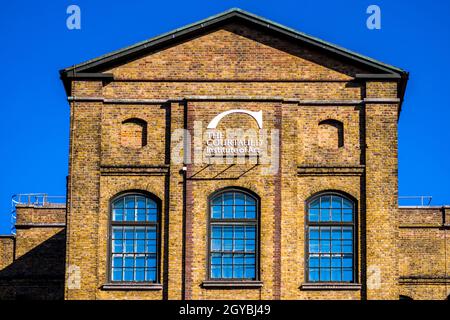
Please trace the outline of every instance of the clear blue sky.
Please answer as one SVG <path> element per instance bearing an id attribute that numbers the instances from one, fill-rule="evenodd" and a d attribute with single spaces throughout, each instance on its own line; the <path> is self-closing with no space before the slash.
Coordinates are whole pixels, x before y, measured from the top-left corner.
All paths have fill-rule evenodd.
<path id="1" fill-rule="evenodd" d="M 69 109 L 63 87 L 59 79 L 58 70 L 146 39 L 221 12 L 233 7 L 238 7 L 306 33 L 410 71 L 410 80 L 399 124 L 399 195 L 433 195 L 433 204 L 450 204 L 450 131 L 449 127 L 450 103 L 447 95 L 450 89 L 450 63 L 450 0 L 423 1 L 413 0 L 321 0 L 257 0 L 188 0 L 154 1 L 144 0 L 122 1 L 91 0 L 55 1 L 3 1 L 0 10 L 0 30 L 2 46 L 0 52 L 1 73 L 0 80 L 0 234 L 9 233 L 9 218 L 11 207 L 11 195 L 16 193 L 45 192 L 51 195 L 64 195 L 68 160 Z M 366 8 L 373 3 L 379 5 L 382 11 L 382 30 L 369 30 L 366 26 Z M 81 8 L 81 30 L 68 30 L 66 26 L 66 8 L 74 3 Z"/>

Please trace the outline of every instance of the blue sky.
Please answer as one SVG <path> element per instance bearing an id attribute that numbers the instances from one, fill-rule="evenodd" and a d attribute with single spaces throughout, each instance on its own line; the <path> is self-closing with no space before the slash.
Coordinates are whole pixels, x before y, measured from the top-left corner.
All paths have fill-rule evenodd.
<path id="1" fill-rule="evenodd" d="M 446 0 L 425 1 L 411 0 L 340 0 L 324 0 L 320 1 L 302 0 L 253 1 L 215 0 L 154 1 L 142 0 L 125 1 L 87 0 L 60 1 L 7 1 L 1 3 L 0 18 L 0 31 L 2 42 L 0 53 L 1 68 L 0 87 L 0 143 L 2 147 L 0 161 L 0 234 L 10 233 L 11 195 L 17 193 L 44 192 L 50 195 L 64 195 L 68 160 L 69 108 L 57 70 L 146 39 L 221 12 L 233 7 L 238 7 L 306 33 L 410 71 L 410 79 L 399 124 L 399 195 L 432 195 L 434 205 L 450 204 L 450 132 L 449 128 L 450 104 L 447 95 L 450 85 L 448 56 L 450 58 L 450 2 Z M 366 26 L 366 9 L 372 3 L 382 8 L 382 30 L 369 30 Z M 66 9 L 71 3 L 81 7 L 81 30 L 68 30 L 66 26 Z"/>

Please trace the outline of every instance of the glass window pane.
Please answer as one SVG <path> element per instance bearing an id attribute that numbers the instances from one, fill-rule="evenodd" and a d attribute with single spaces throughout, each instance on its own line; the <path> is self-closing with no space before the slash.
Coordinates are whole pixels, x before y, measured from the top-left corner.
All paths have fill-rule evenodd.
<path id="1" fill-rule="evenodd" d="M 212 230 L 211 237 L 215 239 L 220 239 L 222 236 L 222 227 L 218 226 L 212 226 Z"/>
<path id="2" fill-rule="evenodd" d="M 222 259 L 221 254 L 216 254 L 214 252 L 211 256 L 211 264 L 214 265 L 220 265 L 222 263 Z"/>
<path id="3" fill-rule="evenodd" d="M 235 207 L 231 206 L 224 206 L 223 209 L 223 218 L 226 219 L 232 219 L 233 217 L 233 208 Z"/>
<path id="4" fill-rule="evenodd" d="M 216 196 L 212 201 L 212 204 L 215 205 L 222 205 L 223 203 L 222 204 L 223 199 L 222 195 L 218 195 L 220 196 Z"/>
<path id="5" fill-rule="evenodd" d="M 320 259 L 320 266 L 321 268 L 326 267 L 331 267 L 331 258 L 328 256 L 321 256 Z"/>
<path id="6" fill-rule="evenodd" d="M 244 249 L 244 240 L 235 240 L 235 245 L 234 250 L 239 251 L 243 251 Z"/>
<path id="7" fill-rule="evenodd" d="M 233 193 L 226 193 L 224 194 L 223 195 L 223 204 L 226 205 L 232 205 L 234 204 L 233 201 L 234 200 Z"/>
<path id="8" fill-rule="evenodd" d="M 333 256 L 331 259 L 331 266 L 335 268 L 340 268 L 341 266 L 341 257 L 340 255 L 338 256 Z"/>
<path id="9" fill-rule="evenodd" d="M 310 227 L 309 230 L 310 230 L 309 237 L 311 239 L 319 239 L 319 228 L 317 227 Z"/>
<path id="10" fill-rule="evenodd" d="M 122 277 L 123 269 L 121 268 L 113 268 L 112 273 L 112 281 L 122 281 Z"/>
<path id="11" fill-rule="evenodd" d="M 345 239 L 352 239 L 353 237 L 353 231 L 351 227 L 350 228 L 344 227 L 343 230 L 342 238 Z"/>
<path id="12" fill-rule="evenodd" d="M 113 209 L 113 221 L 122 221 L 124 217 L 123 218 L 123 213 L 124 213 L 123 209 Z"/>
<path id="13" fill-rule="evenodd" d="M 248 205 L 255 206 L 256 204 L 255 198 L 254 200 L 253 197 L 246 195 L 245 200 L 246 198 L 246 205 Z"/>
<path id="14" fill-rule="evenodd" d="M 238 265 L 240 266 L 234 266 L 233 273 L 233 277 L 236 278 L 243 278 L 244 274 L 244 266 L 242 265 Z"/>
<path id="15" fill-rule="evenodd" d="M 331 281 L 335 281 L 337 282 L 342 280 L 341 277 L 341 269 L 332 269 L 331 274 Z"/>
<path id="16" fill-rule="evenodd" d="M 353 206 L 352 202 L 346 199 L 343 199 L 343 207 L 346 208 L 353 208 Z"/>
<path id="17" fill-rule="evenodd" d="M 220 239 L 212 239 L 211 248 L 214 251 L 220 251 L 222 248 L 222 240 Z"/>
<path id="18" fill-rule="evenodd" d="M 232 239 L 233 237 L 233 227 L 231 226 L 224 226 L 223 229 L 223 237 L 226 239 Z"/>
<path id="19" fill-rule="evenodd" d="M 124 276 L 124 281 L 133 281 L 134 275 L 134 269 L 132 268 L 125 268 L 124 271 L 125 269 Z"/>
<path id="20" fill-rule="evenodd" d="M 113 204 L 113 208 L 122 209 L 124 208 L 124 200 L 123 198 L 119 198 L 119 199 L 114 201 Z"/>
<path id="21" fill-rule="evenodd" d="M 151 199 L 147 198 L 146 201 L 146 205 L 147 209 L 157 209 L 157 207 L 156 202 Z"/>
<path id="22" fill-rule="evenodd" d="M 137 256 L 136 255 L 135 262 L 135 267 L 141 267 L 141 268 L 145 267 L 145 256 L 141 255 Z"/>
<path id="23" fill-rule="evenodd" d="M 342 281 L 353 281 L 353 270 L 351 269 L 346 269 L 348 268 L 344 269 L 343 270 Z"/>
<path id="24" fill-rule="evenodd" d="M 245 273 L 244 278 L 249 279 L 255 279 L 256 277 L 255 271 L 255 267 L 253 266 L 246 266 L 245 269 Z"/>
<path id="25" fill-rule="evenodd" d="M 121 255 L 117 255 L 113 257 L 112 266 L 115 267 L 123 267 L 123 259 Z"/>
<path id="26" fill-rule="evenodd" d="M 339 227 L 336 227 L 332 228 L 332 239 L 337 240 L 339 239 L 340 240 L 342 236 L 341 233 L 341 228 Z"/>
<path id="27" fill-rule="evenodd" d="M 222 274 L 221 276 L 221 270 L 222 270 L 220 265 L 213 265 L 211 268 L 211 278 L 221 278 Z"/>
<path id="28" fill-rule="evenodd" d="M 134 208 L 132 209 L 125 209 L 125 215 L 124 220 L 127 221 L 134 221 L 135 219 L 135 210 Z"/>
<path id="29" fill-rule="evenodd" d="M 245 207 L 246 213 L 246 218 L 249 219 L 255 219 L 256 217 L 256 207 L 254 206 L 247 206 Z"/>
<path id="30" fill-rule="evenodd" d="M 331 252 L 331 248 L 330 241 L 328 240 L 321 240 L 320 243 L 320 252 L 323 253 L 327 253 Z"/>
<path id="31" fill-rule="evenodd" d="M 212 213 L 211 217 L 215 219 L 221 219 L 222 217 L 222 206 L 212 206 L 211 211 L 211 215 Z"/>
<path id="32" fill-rule="evenodd" d="M 332 209 L 331 212 L 331 220 L 337 222 L 337 221 L 341 221 L 342 217 L 341 219 L 341 209 Z"/>
<path id="33" fill-rule="evenodd" d="M 319 251 L 319 240 L 315 240 L 311 239 L 309 243 L 309 252 L 314 253 L 318 253 Z"/>
<path id="34" fill-rule="evenodd" d="M 241 219 L 245 218 L 245 206 L 235 206 L 235 218 L 237 219 Z"/>
<path id="35" fill-rule="evenodd" d="M 330 209 L 321 209 L 320 212 L 320 221 L 325 221 L 323 222 L 330 221 L 331 217 L 330 214 Z"/>
<path id="36" fill-rule="evenodd" d="M 311 268 L 309 271 L 309 281 L 314 282 L 319 281 L 319 269 L 315 268 Z"/>
<path id="37" fill-rule="evenodd" d="M 321 228 L 320 229 L 320 238 L 323 239 L 330 239 L 331 237 L 331 230 L 332 229 L 323 227 Z"/>
<path id="38" fill-rule="evenodd" d="M 335 253 L 339 253 L 342 252 L 341 241 L 339 240 L 332 240 L 332 243 L 331 252 Z"/>
<path id="39" fill-rule="evenodd" d="M 242 226 L 235 226 L 234 229 L 234 238 L 237 239 L 244 239 L 244 227 Z"/>
<path id="40" fill-rule="evenodd" d="M 235 193 L 235 205 L 244 205 L 245 203 L 245 195 L 241 193 Z"/>
<path id="41" fill-rule="evenodd" d="M 348 255 L 344 255 L 342 261 L 342 266 L 345 267 L 353 267 L 353 260 L 352 256 Z"/>
<path id="42" fill-rule="evenodd" d="M 246 226 L 245 229 L 245 235 L 246 239 L 255 239 L 256 235 L 256 228 L 253 226 Z"/>
<path id="43" fill-rule="evenodd" d="M 353 219 L 353 210 L 351 209 L 343 209 L 343 215 L 342 220 L 345 222 L 351 222 Z"/>
<path id="44" fill-rule="evenodd" d="M 232 251 L 233 249 L 233 240 L 231 239 L 224 239 L 223 242 L 223 250 L 226 251 Z"/>
<path id="45" fill-rule="evenodd" d="M 156 269 L 148 269 L 146 272 L 146 281 L 155 282 L 156 282 Z"/>
<path id="46" fill-rule="evenodd" d="M 319 209 L 320 205 L 320 199 L 318 199 L 314 200 L 314 201 L 310 203 L 310 208 L 314 208 Z"/>
<path id="47" fill-rule="evenodd" d="M 247 239 L 245 242 L 245 251 L 255 251 L 255 240 L 251 240 Z"/>
<path id="48" fill-rule="evenodd" d="M 342 206 L 342 198 L 338 196 L 332 196 L 332 198 L 331 207 L 336 209 L 340 209 Z"/>
<path id="49" fill-rule="evenodd" d="M 147 261 L 145 261 L 147 269 L 148 268 L 156 268 L 156 255 L 154 254 L 150 254 L 149 256 L 148 254 L 145 260 Z"/>
<path id="50" fill-rule="evenodd" d="M 136 196 L 137 204 L 137 208 L 139 208 L 144 209 L 146 206 L 146 199 L 143 197 L 142 196 L 138 196 L 137 198 Z"/>
<path id="51" fill-rule="evenodd" d="M 232 278 L 233 274 L 232 273 L 232 265 L 224 265 L 223 268 L 223 278 Z"/>
<path id="52" fill-rule="evenodd" d="M 321 268 L 320 271 L 320 281 L 331 281 L 331 275 L 330 273 L 331 269 L 327 268 Z"/>
<path id="53" fill-rule="evenodd" d="M 319 221 L 319 209 L 310 209 L 309 211 L 309 215 L 308 217 L 309 221 L 315 222 Z"/>
<path id="54" fill-rule="evenodd" d="M 142 268 L 137 268 L 136 271 L 136 279 L 134 280 L 139 281 L 145 281 L 145 274 L 144 270 L 146 269 Z"/>
<path id="55" fill-rule="evenodd" d="M 125 208 L 135 208 L 135 196 L 128 196 L 126 197 L 125 198 Z"/>
<path id="56" fill-rule="evenodd" d="M 331 208 L 331 196 L 323 196 L 320 198 L 321 202 L 321 208 Z"/>
<path id="57" fill-rule="evenodd" d="M 319 256 L 310 256 L 309 261 L 309 266 L 310 268 L 314 268 L 319 267 Z"/>
<path id="58" fill-rule="evenodd" d="M 137 221 L 145 221 L 146 219 L 146 209 L 137 209 Z"/>

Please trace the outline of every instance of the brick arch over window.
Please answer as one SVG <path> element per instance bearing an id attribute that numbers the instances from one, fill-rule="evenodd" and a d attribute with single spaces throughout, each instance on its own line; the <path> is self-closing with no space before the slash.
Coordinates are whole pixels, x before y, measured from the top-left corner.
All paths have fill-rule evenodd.
<path id="1" fill-rule="evenodd" d="M 340 148 L 344 146 L 344 127 L 343 123 L 337 120 L 331 119 L 320 121 L 319 126 L 319 135 L 318 139 L 320 147 L 326 149 L 336 149 Z"/>
<path id="2" fill-rule="evenodd" d="M 125 147 L 136 149 L 142 148 L 147 145 L 147 122 L 141 119 L 137 118 L 129 118 L 131 119 L 124 120 L 121 125 L 121 145 Z"/>

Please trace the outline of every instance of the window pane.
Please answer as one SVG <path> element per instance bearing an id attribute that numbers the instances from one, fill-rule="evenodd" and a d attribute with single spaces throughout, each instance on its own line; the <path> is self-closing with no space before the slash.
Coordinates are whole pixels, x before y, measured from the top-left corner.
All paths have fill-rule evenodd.
<path id="1" fill-rule="evenodd" d="M 248 279 L 255 279 L 256 277 L 255 271 L 255 267 L 253 266 L 246 266 L 245 269 L 245 273 L 244 277 Z"/>
<path id="2" fill-rule="evenodd" d="M 135 196 L 128 196 L 126 197 L 125 198 L 125 208 L 135 208 Z"/>
<path id="3" fill-rule="evenodd" d="M 212 206 L 211 211 L 212 216 L 211 217 L 215 219 L 219 219 L 222 218 L 222 206 Z"/>
<path id="4" fill-rule="evenodd" d="M 321 209 L 320 212 L 320 221 L 330 221 L 331 218 L 330 213 L 330 209 Z"/>
<path id="5" fill-rule="evenodd" d="M 113 209 L 113 221 L 122 221 L 124 217 L 123 216 L 124 210 L 122 209 Z"/>
<path id="6" fill-rule="evenodd" d="M 319 256 L 310 256 L 309 261 L 309 266 L 310 268 L 314 268 L 319 267 Z"/>
<path id="7" fill-rule="evenodd" d="M 223 204 L 226 205 L 231 205 L 235 204 L 233 202 L 233 193 L 227 193 L 223 194 Z"/>
<path id="8" fill-rule="evenodd" d="M 241 193 L 235 193 L 235 205 L 244 205 L 245 203 L 245 195 Z"/>
<path id="9" fill-rule="evenodd" d="M 317 268 L 310 268 L 309 273 L 309 281 L 314 282 L 319 281 L 319 269 Z"/>
<path id="10" fill-rule="evenodd" d="M 341 219 L 341 209 L 332 209 L 331 212 L 332 217 L 331 218 L 332 221 L 341 221 L 342 217 Z"/>
<path id="11" fill-rule="evenodd" d="M 113 268 L 112 271 L 112 281 L 122 281 L 122 277 L 123 269 L 121 268 Z"/>
<path id="12" fill-rule="evenodd" d="M 136 198 L 137 202 L 137 206 L 135 207 L 142 209 L 144 209 L 146 206 L 146 199 L 143 197 L 138 197 Z"/>
<path id="13" fill-rule="evenodd" d="M 219 265 L 213 265 L 211 268 L 211 278 L 221 278 L 221 266 Z"/>
<path id="14" fill-rule="evenodd" d="M 319 221 L 319 211 L 321 210 L 317 209 L 310 209 L 309 212 L 309 218 L 308 216 L 309 221 L 315 222 Z"/>
<path id="15" fill-rule="evenodd" d="M 340 281 L 342 280 L 341 275 L 341 270 L 340 268 L 338 269 L 332 269 L 331 274 L 331 281 Z"/>
<path id="16" fill-rule="evenodd" d="M 353 273 L 352 269 L 348 269 L 347 268 L 343 269 L 343 272 L 342 281 L 353 281 Z"/>
<path id="17" fill-rule="evenodd" d="M 324 196 L 320 198 L 321 200 L 321 208 L 331 208 L 331 196 Z"/>
<path id="18" fill-rule="evenodd" d="M 329 281 L 331 280 L 331 276 L 330 271 L 332 271 L 328 268 L 321 268 L 320 271 L 320 280 L 323 281 Z"/>
<path id="19" fill-rule="evenodd" d="M 236 206 L 235 209 L 235 218 L 237 219 L 241 219 L 245 218 L 245 206 Z"/>
<path id="20" fill-rule="evenodd" d="M 345 222 L 349 222 L 353 221 L 353 210 L 351 209 L 343 209 L 343 215 L 342 220 Z"/>
<path id="21" fill-rule="evenodd" d="M 256 217 L 256 206 L 248 206 L 248 204 L 245 208 L 246 212 L 246 218 L 249 219 L 255 219 Z"/>
<path id="22" fill-rule="evenodd" d="M 222 214 L 224 214 L 223 218 L 226 219 L 232 219 L 233 217 L 233 206 L 225 206 L 223 207 L 224 213 Z"/>

